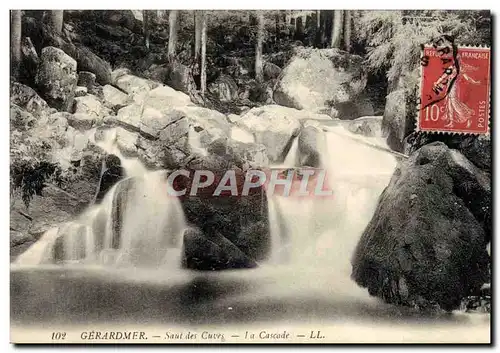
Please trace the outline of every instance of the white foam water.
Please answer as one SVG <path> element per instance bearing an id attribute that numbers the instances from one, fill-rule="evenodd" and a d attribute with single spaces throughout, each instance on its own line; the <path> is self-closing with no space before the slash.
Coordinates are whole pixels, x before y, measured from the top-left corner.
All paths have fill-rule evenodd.
<path id="1" fill-rule="evenodd" d="M 119 182 L 108 191 L 101 203 L 92 207 L 81 215 L 78 219 L 47 231 L 40 239 L 16 260 L 17 265 L 29 265 L 57 263 L 77 263 L 157 268 L 162 267 L 179 268 L 180 264 L 183 231 L 186 227 L 183 210 L 178 198 L 168 195 L 167 188 L 166 171 L 149 171 L 137 160 L 124 158 L 115 144 L 116 132 L 113 128 L 104 132 L 104 139 L 97 144 L 107 152 L 114 154 L 120 158 L 127 178 Z M 63 245 L 58 250 L 58 242 Z"/>

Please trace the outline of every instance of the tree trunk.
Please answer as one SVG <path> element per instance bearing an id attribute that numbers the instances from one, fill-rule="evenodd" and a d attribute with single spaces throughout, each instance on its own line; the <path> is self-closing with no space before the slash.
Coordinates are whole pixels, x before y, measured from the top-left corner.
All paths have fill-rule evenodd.
<path id="1" fill-rule="evenodd" d="M 49 24 L 59 36 L 62 32 L 63 22 L 64 12 L 63 10 L 53 10 L 49 11 Z"/>
<path id="2" fill-rule="evenodd" d="M 201 11 L 194 11 L 195 32 L 195 39 L 194 58 L 195 62 L 199 59 L 201 46 L 201 41 L 202 23 L 202 19 L 203 15 L 202 15 Z"/>
<path id="3" fill-rule="evenodd" d="M 200 11 L 201 13 L 201 53 L 200 84 L 200 88 L 202 97 L 206 96 L 205 95 L 206 87 L 206 55 L 207 33 L 207 22 L 206 15 L 205 11 Z"/>
<path id="4" fill-rule="evenodd" d="M 148 10 L 143 10 L 143 30 L 144 44 L 145 46 L 149 51 L 150 47 L 150 33 L 149 29 L 150 15 Z"/>
<path id="5" fill-rule="evenodd" d="M 296 40 L 303 41 L 304 39 L 304 32 L 305 24 L 303 21 L 304 17 L 302 16 L 298 16 L 295 20 L 295 32 L 294 39 Z"/>
<path id="6" fill-rule="evenodd" d="M 176 51 L 177 37 L 177 22 L 178 10 L 170 10 L 169 15 L 169 34 L 168 49 L 167 53 L 169 60 L 175 58 Z"/>
<path id="7" fill-rule="evenodd" d="M 333 24 L 332 28 L 332 32 L 330 46 L 332 48 L 340 48 L 341 39 L 343 23 L 343 10 L 334 10 Z"/>
<path id="8" fill-rule="evenodd" d="M 284 10 L 286 11 L 285 18 L 286 25 L 289 26 L 291 25 L 292 13 L 292 11 L 290 10 Z"/>
<path id="9" fill-rule="evenodd" d="M 345 50 L 350 53 L 351 47 L 351 29 L 352 23 L 351 25 L 352 19 L 351 21 L 352 17 L 351 10 L 345 10 L 344 29 L 344 42 Z"/>
<path id="10" fill-rule="evenodd" d="M 262 11 L 258 11 L 257 16 L 258 25 L 257 32 L 256 52 L 255 57 L 255 76 L 256 80 L 260 83 L 264 81 L 263 72 L 263 65 L 262 58 L 264 34 L 264 17 Z"/>
<path id="11" fill-rule="evenodd" d="M 11 75 L 17 79 L 19 76 L 20 67 L 21 63 L 21 10 L 11 10 L 11 41 L 10 45 L 11 51 Z"/>

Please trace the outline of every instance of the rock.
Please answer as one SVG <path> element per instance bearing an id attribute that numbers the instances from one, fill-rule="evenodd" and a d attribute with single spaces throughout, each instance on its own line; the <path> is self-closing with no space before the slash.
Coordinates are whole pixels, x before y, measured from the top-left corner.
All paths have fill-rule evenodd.
<path id="1" fill-rule="evenodd" d="M 118 72 L 114 72 L 112 78 L 112 84 L 120 89 L 125 92 L 132 95 L 136 94 L 150 91 L 152 88 L 152 86 L 148 80 L 126 73 L 123 73 L 123 71 L 115 70 Z"/>
<path id="2" fill-rule="evenodd" d="M 83 113 L 75 113 L 67 117 L 70 126 L 71 126 L 77 130 L 82 131 L 88 130 L 92 128 L 94 125 L 96 121 L 96 116 Z"/>
<path id="3" fill-rule="evenodd" d="M 120 40 L 127 39 L 132 33 L 131 31 L 124 27 L 112 26 L 101 23 L 96 23 L 96 34 L 103 37 L 111 39 Z"/>
<path id="4" fill-rule="evenodd" d="M 488 261 L 486 249 L 487 239 L 484 228 L 491 228 L 491 217 L 481 206 L 491 203 L 490 181 L 488 176 L 475 167 L 458 151 L 448 149 L 442 142 L 435 142 L 421 148 L 401 164 L 394 174 L 389 185 L 381 195 L 375 214 L 365 230 L 356 248 L 352 261 L 353 267 L 352 278 L 360 285 L 368 288 L 369 293 L 382 298 L 387 302 L 411 306 L 436 303 L 447 311 L 458 307 L 462 298 L 478 289 L 486 282 Z"/>
<path id="5" fill-rule="evenodd" d="M 16 105 L 30 113 L 36 118 L 39 119 L 48 115 L 49 107 L 47 103 L 31 88 L 25 85 L 16 82 L 12 82 L 10 90 L 10 102 Z"/>
<path id="6" fill-rule="evenodd" d="M 88 91 L 92 91 L 96 85 L 96 76 L 94 73 L 86 71 L 80 71 L 78 74 L 78 86 L 86 87 Z"/>
<path id="7" fill-rule="evenodd" d="M 222 138 L 226 138 L 229 136 L 230 128 L 223 114 L 206 108 L 198 107 L 188 107 L 180 108 L 177 109 L 183 113 L 184 119 L 178 119 L 179 115 L 172 115 L 176 122 L 169 123 L 164 129 L 159 132 L 159 138 L 161 143 L 173 146 L 188 155 L 192 153 L 204 154 L 207 147 L 215 140 Z"/>
<path id="8" fill-rule="evenodd" d="M 10 126 L 16 129 L 23 131 L 27 130 L 34 126 L 36 120 L 33 115 L 18 106 L 18 105 L 10 103 Z"/>
<path id="9" fill-rule="evenodd" d="M 257 264 L 232 243 L 222 236 L 217 237 L 209 240 L 199 229 L 190 228 L 185 230 L 184 234 L 183 251 L 183 257 L 182 261 L 183 267 L 190 269 L 206 271 L 241 268 L 252 268 L 257 266 Z"/>
<path id="10" fill-rule="evenodd" d="M 29 83 L 30 85 L 34 83 L 34 79 L 36 76 L 38 66 L 40 61 L 37 53 L 30 38 L 28 37 L 23 37 L 21 43 L 21 47 L 22 59 L 20 71 L 20 79 L 21 81 Z"/>
<path id="11" fill-rule="evenodd" d="M 99 204 L 110 189 L 121 180 L 125 177 L 125 172 L 121 165 L 120 159 L 115 155 L 110 154 L 106 156 L 103 166 L 103 171 L 100 179 L 95 198 L 94 203 Z"/>
<path id="12" fill-rule="evenodd" d="M 295 166 L 304 167 L 310 167 L 317 168 L 321 167 L 322 163 L 321 158 L 321 152 L 325 150 L 326 146 L 324 132 L 315 127 L 311 126 L 305 126 L 301 131 L 298 137 L 298 161 L 296 161 L 297 165 Z"/>
<path id="13" fill-rule="evenodd" d="M 491 159 L 491 146 L 490 135 L 470 135 L 430 134 L 413 132 L 405 138 L 404 145 L 405 143 L 404 152 L 406 154 L 410 154 L 426 144 L 436 141 L 441 141 L 451 148 L 457 149 L 478 167 L 486 171 L 491 172 L 491 168 L 492 164 Z"/>
<path id="14" fill-rule="evenodd" d="M 87 95 L 88 94 L 88 90 L 87 87 L 81 86 L 77 86 L 75 89 L 75 97 L 82 97 Z"/>
<path id="15" fill-rule="evenodd" d="M 261 168 L 268 167 L 270 163 L 267 155 L 267 151 L 266 147 L 262 144 L 250 143 L 246 143 L 233 140 L 229 141 L 230 153 L 236 160 L 244 162 L 249 165 L 243 165 L 240 167 L 244 170 L 251 168 L 259 169 Z"/>
<path id="16" fill-rule="evenodd" d="M 346 127 L 349 131 L 355 134 L 359 134 L 368 137 L 378 137 L 382 135 L 382 127 L 381 129 L 383 117 L 381 116 L 365 116 L 349 121 Z"/>
<path id="17" fill-rule="evenodd" d="M 331 108 L 346 102 L 355 102 L 357 96 L 362 92 L 366 85 L 366 75 L 363 68 L 363 58 L 337 49 L 315 49 L 297 48 L 294 55 L 282 72 L 274 91 L 274 100 L 277 104 L 292 108 L 308 110 L 313 112 L 330 114 Z"/>
<path id="18" fill-rule="evenodd" d="M 231 123 L 236 124 L 238 120 L 239 121 L 241 117 L 240 115 L 233 114 L 229 114 L 228 113 L 227 118 Z"/>
<path id="19" fill-rule="evenodd" d="M 120 127 L 116 128 L 116 142 L 119 149 L 122 154 L 126 157 L 137 157 L 137 148 L 136 146 L 138 137 L 136 133 L 132 132 Z"/>
<path id="20" fill-rule="evenodd" d="M 154 108 L 160 111 L 169 109 L 172 107 L 176 107 L 193 106 L 190 97 L 184 93 L 175 90 L 167 86 L 160 86 L 148 91 L 142 91 L 141 93 L 134 95 L 134 99 L 135 103 L 140 104 Z"/>
<path id="21" fill-rule="evenodd" d="M 266 196 L 263 188 L 259 187 L 250 190 L 250 195 L 242 197 L 224 196 L 212 197 L 212 190 L 206 193 L 198 192 L 196 196 L 182 196 L 181 201 L 188 224 L 201 230 L 204 237 L 220 246 L 224 238 L 235 246 L 248 257 L 254 261 L 260 261 L 267 258 L 270 248 L 270 238 Z M 220 180 L 226 170 L 213 170 L 216 180 Z M 236 171 L 236 180 L 244 180 L 243 172 Z M 252 226 L 261 222 L 261 226 L 252 230 Z M 237 185 L 243 185 L 240 181 Z"/>
<path id="22" fill-rule="evenodd" d="M 160 132 L 164 129 L 169 125 L 174 123 L 181 119 L 185 118 L 186 115 L 182 111 L 174 109 L 173 108 L 162 113 L 152 108 L 146 108 L 143 112 L 140 123 L 138 127 L 140 131 L 143 135 L 150 136 L 154 138 L 160 138 Z"/>
<path id="23" fill-rule="evenodd" d="M 121 91 L 110 85 L 105 85 L 103 88 L 104 104 L 109 107 L 114 109 L 119 108 L 126 105 L 128 102 L 128 96 L 124 93 Z"/>
<path id="24" fill-rule="evenodd" d="M 49 185 L 44 188 L 41 195 L 34 195 L 28 207 L 26 206 L 18 195 L 13 196 L 12 205 L 10 210 L 11 220 L 11 229 L 14 233 L 10 235 L 16 237 L 11 239 L 12 246 L 16 246 L 10 250 L 14 258 L 25 249 L 16 247 L 25 242 L 30 242 L 36 240 L 46 231 L 58 224 L 70 221 L 86 208 L 88 204 L 88 199 L 78 197 L 86 194 L 78 195 L 74 195 L 55 186 Z M 91 181 L 87 180 L 84 182 L 91 186 Z"/>
<path id="25" fill-rule="evenodd" d="M 228 137 L 230 132 L 230 126 L 223 114 L 206 108 L 191 106 L 168 108 L 163 107 L 163 112 L 147 106 L 143 108 L 135 103 L 119 110 L 116 119 L 116 123 L 128 130 L 142 135 L 137 141 L 139 157 L 149 166 L 161 166 L 165 168 L 177 168 L 186 157 L 193 153 L 205 156 L 207 147 L 215 140 Z"/>
<path id="26" fill-rule="evenodd" d="M 93 95 L 90 94 L 85 96 L 75 98 L 74 100 L 73 113 L 85 114 L 94 118 L 102 117 L 101 112 L 102 106 L 100 101 Z"/>
<path id="27" fill-rule="evenodd" d="M 311 120 L 326 121 L 331 121 L 330 116 L 283 107 L 276 105 L 268 105 L 252 109 L 243 115 L 237 122 L 238 125 L 253 133 L 255 137 L 255 142 L 266 146 L 268 157 L 271 162 L 283 161 L 291 145 L 292 138 L 298 135 L 301 127 L 301 121 Z"/>
<path id="28" fill-rule="evenodd" d="M 176 60 L 175 60 L 168 64 L 167 65 L 167 69 L 165 80 L 161 81 L 176 90 L 189 94 L 194 91 L 196 91 L 196 85 L 190 68 L 182 64 Z"/>
<path id="29" fill-rule="evenodd" d="M 75 88 L 77 84 L 76 61 L 60 49 L 53 47 L 46 47 L 42 49 L 39 68 L 35 80 L 39 90 L 43 95 L 48 104 L 59 110 L 65 111 L 69 111 L 73 102 Z"/>
<path id="30" fill-rule="evenodd" d="M 48 120 L 48 124 L 54 133 L 55 136 L 62 136 L 66 131 L 69 125 L 69 119 L 73 116 L 69 113 L 65 112 L 58 112 L 51 115 L 50 116 Z"/>
<path id="31" fill-rule="evenodd" d="M 336 104 L 335 107 L 330 114 L 332 116 L 344 120 L 350 120 L 365 116 L 372 116 L 375 114 L 373 106 L 370 100 L 362 95 L 361 95 L 354 100 L 355 101 L 350 101 Z"/>
<path id="32" fill-rule="evenodd" d="M 278 66 L 270 62 L 266 61 L 265 61 L 263 66 L 263 70 L 265 81 L 270 80 L 277 79 L 283 70 Z"/>
<path id="33" fill-rule="evenodd" d="M 96 81 L 102 85 L 105 85 L 111 83 L 111 65 L 107 62 L 95 54 L 88 48 L 84 46 L 78 45 L 75 48 L 75 58 L 78 64 L 78 69 L 82 71 L 88 71 L 94 73 L 96 77 Z"/>
<path id="34" fill-rule="evenodd" d="M 398 84 L 395 90 L 391 91 L 387 96 L 382 125 L 382 129 L 383 135 L 386 139 L 388 146 L 392 149 L 399 152 L 404 152 L 404 143 L 405 137 L 415 130 L 417 109 L 416 102 L 417 101 L 416 90 L 417 87 L 410 79 L 402 78 Z"/>
<path id="35" fill-rule="evenodd" d="M 226 75 L 221 75 L 214 82 L 209 85 L 208 90 L 210 92 L 214 95 L 220 100 L 226 102 L 232 101 L 238 99 L 238 87 L 236 83 L 230 76 Z"/>
<path id="36" fill-rule="evenodd" d="M 88 146 L 89 140 L 87 135 L 82 133 L 71 126 L 72 121 L 69 118 L 68 121 L 69 125 L 64 133 L 63 140 L 63 146 L 65 147 L 59 150 L 56 149 L 53 153 L 53 159 L 59 163 L 63 169 L 67 169 L 72 166 L 72 162 L 76 162 L 81 161 L 84 155 L 84 150 L 86 150 Z"/>

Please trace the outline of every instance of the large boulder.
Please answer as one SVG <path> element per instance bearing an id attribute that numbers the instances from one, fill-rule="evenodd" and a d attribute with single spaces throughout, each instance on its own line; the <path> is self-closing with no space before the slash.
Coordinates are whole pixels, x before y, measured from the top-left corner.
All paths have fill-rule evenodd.
<path id="1" fill-rule="evenodd" d="M 125 93 L 114 87 L 110 85 L 105 85 L 103 88 L 104 104 L 109 107 L 114 109 L 123 107 L 124 106 L 128 103 L 129 97 Z"/>
<path id="2" fill-rule="evenodd" d="M 36 118 L 39 119 L 46 116 L 50 114 L 50 109 L 46 101 L 41 98 L 33 89 L 28 86 L 21 84 L 17 82 L 11 82 L 10 91 L 10 102 L 16 105 L 30 113 Z"/>
<path id="3" fill-rule="evenodd" d="M 382 124 L 382 131 L 383 135 L 386 139 L 388 146 L 392 149 L 399 152 L 404 152 L 405 138 L 415 130 L 416 126 L 417 104 L 418 78 L 418 70 L 414 70 L 410 73 L 402 76 L 390 89 L 389 93 L 386 98 L 386 102 Z"/>
<path id="4" fill-rule="evenodd" d="M 199 229 L 189 228 L 184 233 L 182 265 L 186 268 L 205 271 L 210 270 L 218 270 L 240 268 L 252 268 L 257 266 L 256 262 L 243 253 L 238 247 L 221 235 L 212 236 L 209 240 Z"/>
<path id="5" fill-rule="evenodd" d="M 10 125 L 11 127 L 21 131 L 25 131 L 33 127 L 36 121 L 32 114 L 21 108 L 18 105 L 10 103 Z"/>
<path id="6" fill-rule="evenodd" d="M 112 72 L 111 75 L 111 84 L 119 88 L 123 91 L 129 94 L 135 94 L 143 92 L 148 92 L 153 88 L 151 82 L 146 79 L 141 78 L 130 74 L 125 70 L 120 69 Z"/>
<path id="7" fill-rule="evenodd" d="M 282 71 L 282 69 L 278 66 L 270 62 L 266 61 L 265 61 L 263 65 L 263 69 L 264 77 L 267 80 L 273 80 L 278 78 Z"/>
<path id="8" fill-rule="evenodd" d="M 102 172 L 94 201 L 94 203 L 99 204 L 103 199 L 107 192 L 116 184 L 125 177 L 125 172 L 122 166 L 119 157 L 111 154 L 106 156 L 103 166 Z"/>
<path id="9" fill-rule="evenodd" d="M 431 134 L 419 132 L 413 132 L 405 138 L 404 145 L 404 154 L 410 154 L 426 144 L 438 141 L 445 143 L 448 147 L 459 150 L 463 154 L 478 167 L 486 171 L 491 172 L 492 164 L 491 155 L 492 147 L 490 134 L 474 135 L 441 134 Z"/>
<path id="10" fill-rule="evenodd" d="M 94 73 L 96 76 L 96 81 L 102 85 L 110 84 L 111 80 L 111 65 L 103 59 L 93 53 L 90 49 L 86 47 L 81 45 L 77 45 L 74 49 L 75 58 L 78 64 L 78 71 L 88 71 Z"/>
<path id="11" fill-rule="evenodd" d="M 93 95 L 89 94 L 84 96 L 75 98 L 73 106 L 73 113 L 77 113 L 84 114 L 91 116 L 95 118 L 102 116 L 102 105 L 100 101 Z"/>
<path id="12" fill-rule="evenodd" d="M 217 183 L 227 171 L 223 170 L 213 170 L 216 182 L 211 188 L 197 192 L 195 196 L 191 196 L 188 191 L 185 196 L 181 196 L 181 201 L 188 224 L 200 230 L 205 238 L 221 247 L 225 253 L 233 257 L 242 258 L 240 252 L 252 261 L 243 261 L 246 265 L 266 259 L 270 250 L 270 232 L 267 205 L 267 197 L 263 187 L 250 189 L 249 195 L 243 196 L 234 196 L 222 194 L 213 198 L 212 193 Z M 235 170 L 235 176 L 238 187 L 238 192 L 241 194 L 245 172 Z M 237 264 L 224 263 L 223 268 L 243 267 Z M 235 248 L 240 250 L 235 252 Z"/>
<path id="13" fill-rule="evenodd" d="M 326 146 L 325 136 L 324 132 L 317 128 L 313 126 L 305 126 L 301 131 L 298 137 L 298 161 L 296 161 L 297 165 L 295 166 L 304 166 L 316 168 L 319 168 L 322 164 L 321 156 Z"/>
<path id="14" fill-rule="evenodd" d="M 196 90 L 196 85 L 193 76 L 191 68 L 181 63 L 176 60 L 174 60 L 167 65 L 166 75 L 163 81 L 161 81 L 174 89 L 188 94 Z"/>
<path id="15" fill-rule="evenodd" d="M 40 60 L 35 48 L 30 38 L 28 37 L 23 37 L 21 43 L 21 47 L 22 59 L 20 71 L 20 80 L 29 84 L 30 85 L 34 84 L 34 79 L 36 76 L 37 70 Z"/>
<path id="16" fill-rule="evenodd" d="M 54 107 L 59 110 L 68 111 L 71 109 L 74 97 L 74 92 L 78 80 L 76 71 L 77 67 L 76 61 L 60 49 L 53 47 L 46 47 L 42 49 L 37 75 L 35 80 L 39 90 L 42 94 L 49 105 Z"/>
<path id="17" fill-rule="evenodd" d="M 364 70 L 362 57 L 345 52 L 338 49 L 323 49 L 297 48 L 292 58 L 282 72 L 274 91 L 274 100 L 277 104 L 293 108 L 328 114 L 335 117 L 337 105 L 355 101 L 356 97 L 365 89 L 367 79 Z"/>
<path id="18" fill-rule="evenodd" d="M 268 157 L 271 162 L 278 162 L 283 161 L 291 145 L 293 138 L 298 135 L 301 128 L 301 123 L 309 120 L 324 121 L 332 121 L 329 116 L 322 114 L 317 114 L 305 111 L 273 105 L 265 106 L 254 108 L 244 114 L 235 124 L 250 132 L 255 136 L 255 142 L 266 146 Z"/>
<path id="19" fill-rule="evenodd" d="M 368 288 L 369 293 L 382 298 L 387 302 L 405 305 L 418 306 L 437 304 L 447 311 L 458 307 L 462 298 L 478 290 L 486 280 L 488 260 L 486 249 L 489 236 L 486 229 L 491 229 L 491 193 L 489 176 L 477 168 L 458 151 L 450 149 L 439 141 L 421 148 L 399 166 L 380 198 L 375 214 L 365 230 L 356 248 L 352 261 L 353 267 L 352 278 L 360 285 Z"/>

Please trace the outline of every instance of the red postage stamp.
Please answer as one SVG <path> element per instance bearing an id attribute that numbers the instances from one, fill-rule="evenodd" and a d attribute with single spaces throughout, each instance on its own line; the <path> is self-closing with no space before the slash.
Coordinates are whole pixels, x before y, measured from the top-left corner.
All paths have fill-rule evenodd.
<path id="1" fill-rule="evenodd" d="M 489 133 L 490 105 L 490 49 L 481 47 L 456 47 L 452 42 L 442 38 L 437 44 L 424 46 L 421 61 L 420 105 L 417 130 L 422 131 L 479 134 Z"/>

